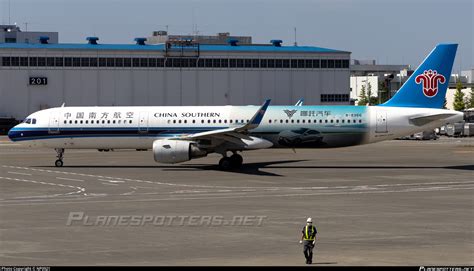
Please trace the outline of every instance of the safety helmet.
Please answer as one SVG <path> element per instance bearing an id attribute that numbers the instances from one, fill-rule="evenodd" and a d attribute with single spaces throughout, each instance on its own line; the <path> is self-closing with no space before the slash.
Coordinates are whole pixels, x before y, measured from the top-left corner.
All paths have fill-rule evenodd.
<path id="1" fill-rule="evenodd" d="M 312 218 L 310 217 L 308 218 L 307 219 L 307 223 L 312 223 Z"/>

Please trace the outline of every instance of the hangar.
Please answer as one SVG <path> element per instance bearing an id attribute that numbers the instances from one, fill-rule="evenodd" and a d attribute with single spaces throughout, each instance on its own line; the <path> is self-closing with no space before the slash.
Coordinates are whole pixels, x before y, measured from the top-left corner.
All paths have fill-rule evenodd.
<path id="1" fill-rule="evenodd" d="M 350 52 L 312 46 L 283 46 L 281 40 L 273 40 L 267 44 L 239 44 L 238 39 L 229 39 L 226 44 L 202 44 L 191 39 L 177 39 L 158 44 L 146 44 L 146 38 L 136 38 L 134 44 L 102 44 L 97 37 L 88 37 L 86 42 L 73 44 L 67 43 L 50 43 L 48 37 L 42 36 L 38 43 L 0 43 L 0 116 L 21 119 L 33 112 L 43 109 L 59 106 L 64 103 L 68 106 L 118 106 L 131 105 L 154 106 L 177 105 L 232 105 L 259 104 L 266 98 L 273 99 L 272 104 L 294 104 L 299 98 L 304 98 L 306 104 L 349 104 Z"/>

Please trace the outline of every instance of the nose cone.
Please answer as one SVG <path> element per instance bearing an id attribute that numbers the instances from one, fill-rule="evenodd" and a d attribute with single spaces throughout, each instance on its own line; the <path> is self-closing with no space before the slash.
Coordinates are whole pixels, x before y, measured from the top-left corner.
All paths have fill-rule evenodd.
<path id="1" fill-rule="evenodd" d="M 8 136 L 11 141 L 15 141 L 18 136 L 18 130 L 17 132 L 16 127 L 13 127 L 13 128 L 9 130 L 8 135 Z"/>

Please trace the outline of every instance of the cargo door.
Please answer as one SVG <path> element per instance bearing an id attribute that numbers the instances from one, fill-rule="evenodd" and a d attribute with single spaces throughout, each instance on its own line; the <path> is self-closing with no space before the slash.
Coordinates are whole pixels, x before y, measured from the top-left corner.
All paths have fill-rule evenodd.
<path id="1" fill-rule="evenodd" d="M 148 112 L 140 112 L 139 117 L 139 133 L 148 133 Z"/>

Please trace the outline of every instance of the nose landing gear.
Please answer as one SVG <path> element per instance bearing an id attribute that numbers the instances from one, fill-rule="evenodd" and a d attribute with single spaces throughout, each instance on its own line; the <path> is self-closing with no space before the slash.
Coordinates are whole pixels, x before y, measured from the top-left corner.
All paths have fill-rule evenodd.
<path id="1" fill-rule="evenodd" d="M 64 149 L 62 148 L 56 148 L 55 150 L 57 153 L 57 158 L 58 158 L 55 162 L 55 166 L 58 167 L 62 167 L 63 165 L 63 161 Z"/>

